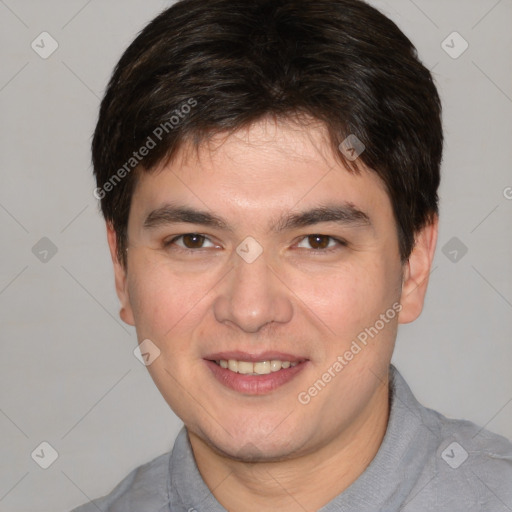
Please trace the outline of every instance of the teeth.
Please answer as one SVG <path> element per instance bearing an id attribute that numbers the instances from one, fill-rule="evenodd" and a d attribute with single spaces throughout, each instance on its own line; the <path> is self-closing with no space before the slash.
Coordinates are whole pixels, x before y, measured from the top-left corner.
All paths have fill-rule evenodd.
<path id="1" fill-rule="evenodd" d="M 282 367 L 282 362 L 279 360 L 271 360 L 270 363 L 270 368 L 271 372 L 279 371 Z"/>
<path id="2" fill-rule="evenodd" d="M 270 361 L 264 361 L 262 362 L 257 362 L 253 364 L 253 369 L 254 373 L 261 375 L 265 374 L 269 374 L 271 372 L 270 365 Z"/>
<path id="3" fill-rule="evenodd" d="M 245 374 L 254 373 L 254 364 L 250 362 L 242 361 L 238 361 L 237 364 L 238 367 L 237 370 L 238 373 Z M 230 365 L 230 370 L 231 368 L 231 361 L 229 361 Z"/>
<path id="4" fill-rule="evenodd" d="M 236 373 L 254 375 L 263 375 L 278 371 L 282 369 L 285 369 L 296 366 L 299 362 L 295 362 L 276 360 L 271 360 L 255 362 L 241 361 L 231 359 L 229 360 L 221 360 L 215 361 L 223 368 L 228 369 Z"/>

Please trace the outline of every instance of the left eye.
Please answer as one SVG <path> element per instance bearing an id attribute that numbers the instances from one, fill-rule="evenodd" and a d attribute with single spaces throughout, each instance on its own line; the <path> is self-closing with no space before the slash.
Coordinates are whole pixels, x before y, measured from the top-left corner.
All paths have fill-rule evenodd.
<path id="1" fill-rule="evenodd" d="M 316 234 L 312 234 L 305 237 L 301 240 L 297 246 L 303 248 L 311 248 L 315 250 L 320 250 L 331 249 L 337 245 L 346 245 L 343 241 L 339 240 L 327 235 Z M 305 244 L 305 243 L 309 244 L 309 247 L 300 244 Z"/>

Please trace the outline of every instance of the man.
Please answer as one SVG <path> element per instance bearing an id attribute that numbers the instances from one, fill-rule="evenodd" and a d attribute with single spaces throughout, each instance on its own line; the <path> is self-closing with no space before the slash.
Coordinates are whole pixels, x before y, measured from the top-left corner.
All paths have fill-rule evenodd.
<path id="1" fill-rule="evenodd" d="M 507 440 L 465 421 L 450 420 L 421 406 L 390 361 L 399 324 L 414 321 L 421 313 L 437 239 L 439 170 L 442 151 L 441 106 L 430 73 L 418 60 L 413 45 L 390 20 L 360 0 L 181 0 L 151 22 L 126 51 L 117 66 L 103 101 L 93 141 L 93 164 L 114 267 L 122 320 L 134 326 L 150 373 L 165 400 L 185 424 L 172 451 L 134 470 L 106 497 L 76 510 L 133 511 L 432 511 L 512 511 L 512 446 Z"/>

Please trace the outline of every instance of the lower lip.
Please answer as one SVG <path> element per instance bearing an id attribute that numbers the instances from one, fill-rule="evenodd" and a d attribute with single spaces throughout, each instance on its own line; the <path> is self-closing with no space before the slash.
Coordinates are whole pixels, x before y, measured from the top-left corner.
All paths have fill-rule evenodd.
<path id="1" fill-rule="evenodd" d="M 249 395 L 262 395 L 271 392 L 289 382 L 303 370 L 306 365 L 307 361 L 299 363 L 296 366 L 262 375 L 249 375 L 232 372 L 233 371 L 221 367 L 214 362 L 209 360 L 204 360 L 218 381 L 225 386 L 237 392 Z"/>

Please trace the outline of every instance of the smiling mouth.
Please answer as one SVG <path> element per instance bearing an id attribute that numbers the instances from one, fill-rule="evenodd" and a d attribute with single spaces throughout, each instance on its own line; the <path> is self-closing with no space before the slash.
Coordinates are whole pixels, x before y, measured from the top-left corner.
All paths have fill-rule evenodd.
<path id="1" fill-rule="evenodd" d="M 265 375 L 279 371 L 283 369 L 287 369 L 295 366 L 304 361 L 298 361 L 292 362 L 279 360 L 277 359 L 253 362 L 232 359 L 226 360 L 223 359 L 212 361 L 222 368 L 229 370 L 234 373 L 237 373 L 245 375 Z"/>

